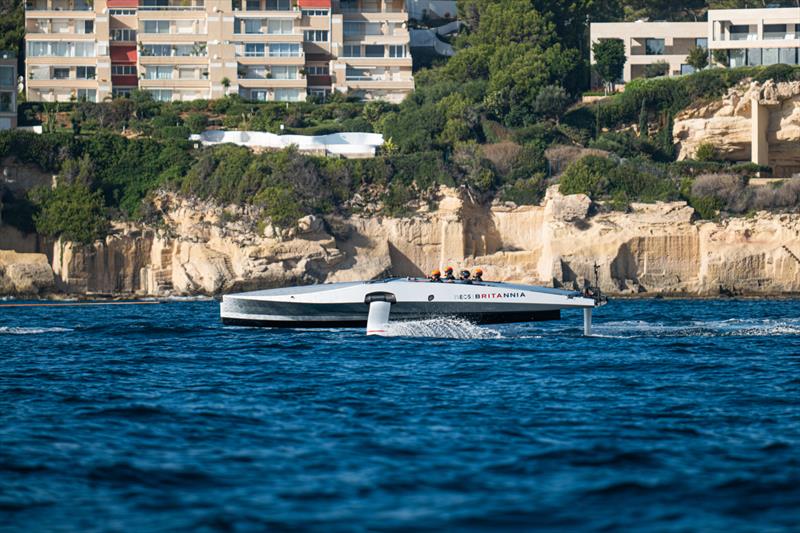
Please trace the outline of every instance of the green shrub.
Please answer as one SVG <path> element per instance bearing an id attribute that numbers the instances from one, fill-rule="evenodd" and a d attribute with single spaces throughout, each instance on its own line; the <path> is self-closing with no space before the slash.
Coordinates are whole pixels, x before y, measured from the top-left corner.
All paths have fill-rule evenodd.
<path id="1" fill-rule="evenodd" d="M 281 187 L 272 186 L 263 188 L 253 199 L 253 203 L 257 206 L 262 207 L 264 215 L 268 217 L 273 225 L 284 229 L 293 227 L 304 214 L 299 203 L 291 191 Z"/>
<path id="2" fill-rule="evenodd" d="M 569 165 L 561 177 L 559 189 L 562 194 L 585 194 L 592 198 L 600 198 L 608 192 L 610 185 L 610 177 L 615 170 L 617 165 L 607 158 L 596 156 L 587 156 Z"/>
<path id="3" fill-rule="evenodd" d="M 60 185 L 53 189 L 39 188 L 32 191 L 32 197 L 39 210 L 34 216 L 35 227 L 38 233 L 52 237 L 61 237 L 69 241 L 81 242 L 87 244 L 105 236 L 108 228 L 108 224 L 103 203 L 103 198 L 99 191 L 91 191 L 85 184 L 76 183 L 68 185 Z"/>
<path id="4" fill-rule="evenodd" d="M 717 151 L 715 147 L 712 143 L 704 142 L 699 144 L 694 155 L 694 159 L 698 161 L 704 162 L 713 161 L 717 159 Z"/>
<path id="5" fill-rule="evenodd" d="M 188 116 L 185 122 L 186 125 L 189 129 L 192 134 L 199 134 L 206 130 L 208 123 L 208 119 L 207 115 L 203 113 L 199 113 L 195 112 L 188 115 Z"/>
<path id="6" fill-rule="evenodd" d="M 503 187 L 499 193 L 499 198 L 503 201 L 509 201 L 519 205 L 538 205 L 544 196 L 546 185 L 544 174 L 537 174 L 532 177 L 527 179 L 519 179 L 510 184 Z"/>

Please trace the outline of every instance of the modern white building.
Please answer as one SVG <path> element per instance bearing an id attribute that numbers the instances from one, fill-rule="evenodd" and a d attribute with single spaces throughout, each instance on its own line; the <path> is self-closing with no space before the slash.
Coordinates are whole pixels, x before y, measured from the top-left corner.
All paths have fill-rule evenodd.
<path id="1" fill-rule="evenodd" d="M 708 10 L 708 22 L 635 22 L 591 23 L 591 44 L 607 39 L 620 39 L 624 42 L 627 59 L 623 75 L 623 83 L 644 76 L 647 66 L 658 63 L 667 63 L 667 75 L 678 75 L 693 72 L 692 67 L 685 62 L 690 49 L 696 46 L 708 49 L 717 58 L 724 57 L 723 64 L 730 67 L 768 65 L 780 63 L 800 64 L 800 7 L 794 8 L 783 8 Z"/>

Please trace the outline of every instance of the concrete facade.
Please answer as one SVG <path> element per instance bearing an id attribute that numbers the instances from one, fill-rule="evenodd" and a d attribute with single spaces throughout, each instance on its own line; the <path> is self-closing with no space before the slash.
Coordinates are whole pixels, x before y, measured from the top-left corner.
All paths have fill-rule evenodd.
<path id="1" fill-rule="evenodd" d="M 403 0 L 92 0 L 29 0 L 26 9 L 26 95 L 30 101 L 63 101 L 82 99 L 98 102 L 139 89 L 150 91 L 157 100 L 171 101 L 218 98 L 231 93 L 253 101 L 304 101 L 308 95 L 322 96 L 338 90 L 365 99 L 401 100 L 414 88 L 407 24 L 408 17 Z"/>
<path id="2" fill-rule="evenodd" d="M 625 45 L 627 59 L 622 81 L 626 82 L 644 76 L 646 65 L 664 62 L 668 64 L 666 75 L 679 75 L 693 70 L 685 61 L 692 46 L 701 46 L 724 57 L 723 66 L 766 65 L 781 63 L 800 64 L 800 8 L 766 8 L 757 9 L 708 10 L 708 22 L 648 22 L 592 23 L 590 31 L 592 44 L 605 39 L 622 39 Z"/>

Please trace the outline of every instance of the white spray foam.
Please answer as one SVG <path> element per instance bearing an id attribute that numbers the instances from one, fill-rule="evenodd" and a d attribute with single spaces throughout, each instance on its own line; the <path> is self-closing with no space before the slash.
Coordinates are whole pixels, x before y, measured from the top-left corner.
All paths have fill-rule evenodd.
<path id="1" fill-rule="evenodd" d="M 658 322 L 651 323 L 643 321 L 615 321 L 595 325 L 595 336 L 615 338 L 626 338 L 654 336 L 659 337 L 706 337 L 741 336 L 800 335 L 800 319 L 789 318 L 780 320 L 770 319 L 737 319 L 702 321 L 694 321 L 681 324 L 666 324 Z"/>
<path id="2" fill-rule="evenodd" d="M 390 322 L 386 337 L 416 337 L 462 339 L 499 339 L 504 337 L 499 331 L 479 326 L 467 320 L 451 318 L 442 318 L 411 321 Z"/>
<path id="3" fill-rule="evenodd" d="M 0 335 L 28 335 L 48 333 L 54 333 L 75 331 L 73 329 L 56 327 L 46 328 L 24 327 L 0 327 Z"/>

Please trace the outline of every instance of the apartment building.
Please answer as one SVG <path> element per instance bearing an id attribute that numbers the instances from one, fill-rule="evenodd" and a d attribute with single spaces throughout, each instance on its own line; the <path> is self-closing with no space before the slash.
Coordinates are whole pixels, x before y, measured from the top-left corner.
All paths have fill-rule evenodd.
<path id="1" fill-rule="evenodd" d="M 17 104 L 16 100 L 17 94 L 17 58 L 15 54 L 5 51 L 0 51 L 0 130 L 14 129 L 17 125 Z"/>
<path id="2" fill-rule="evenodd" d="M 324 96 L 338 90 L 364 99 L 401 100 L 414 87 L 404 0 L 92 0 L 29 0 L 26 9 L 26 94 L 30 101 L 104 100 L 110 97 L 125 96 L 135 89 L 148 90 L 156 100 L 167 101 L 218 98 L 231 93 L 253 101 L 303 101 L 309 95 Z"/>
<path id="3" fill-rule="evenodd" d="M 606 39 L 620 39 L 624 41 L 627 59 L 623 75 L 623 83 L 644 76 L 648 65 L 664 62 L 668 65 L 666 75 L 677 75 L 691 73 L 694 69 L 685 62 L 689 51 L 694 46 L 706 48 L 725 66 L 766 65 L 781 63 L 800 64 L 800 8 L 765 8 L 756 9 L 708 10 L 708 22 L 657 22 L 591 23 L 591 44 Z"/>

